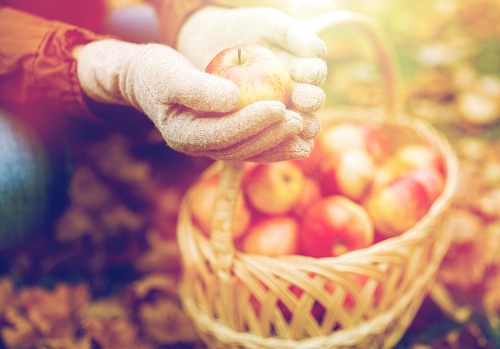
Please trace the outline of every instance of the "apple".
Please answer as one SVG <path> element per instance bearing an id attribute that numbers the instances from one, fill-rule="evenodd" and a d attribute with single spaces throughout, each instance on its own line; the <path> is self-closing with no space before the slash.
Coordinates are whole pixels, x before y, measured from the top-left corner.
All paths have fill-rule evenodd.
<path id="1" fill-rule="evenodd" d="M 218 180 L 218 175 L 214 175 L 207 178 L 200 179 L 193 187 L 193 198 L 190 203 L 190 209 L 193 221 L 206 236 L 210 236 L 214 202 Z M 237 198 L 233 221 L 233 229 L 232 231 L 233 239 L 238 239 L 246 232 L 251 222 L 252 217 L 252 213 L 246 202 L 242 192 L 240 191 Z"/>
<path id="2" fill-rule="evenodd" d="M 305 176 L 300 168 L 294 163 L 290 161 L 283 161 L 272 163 L 261 163 L 254 167 L 246 176 L 244 190 L 250 203 L 254 208 L 262 213 L 269 214 L 282 214 L 291 211 L 300 199 L 304 188 Z"/>
<path id="3" fill-rule="evenodd" d="M 301 217 L 307 208 L 322 197 L 321 191 L 318 183 L 311 178 L 307 177 L 305 178 L 304 187 L 302 193 L 294 208 L 293 212 L 299 217 Z"/>
<path id="4" fill-rule="evenodd" d="M 393 155 L 389 157 L 381 164 L 376 167 L 373 184 L 374 187 L 380 187 L 385 186 L 397 178 L 402 176 L 410 171 L 421 168 L 432 168 L 440 172 L 444 178 L 444 165 L 442 156 L 437 150 L 428 145 L 420 143 L 412 143 L 410 144 L 402 145 Z"/>
<path id="5" fill-rule="evenodd" d="M 338 256 L 346 252 L 367 247 L 373 242 L 374 236 L 374 229 L 373 224 L 366 210 L 360 205 L 344 196 L 338 195 L 330 195 L 319 200 L 308 208 L 303 215 L 300 232 L 300 241 L 305 253 L 310 256 L 318 258 L 325 257 Z"/>
<path id="6" fill-rule="evenodd" d="M 360 128 L 354 124 L 347 123 L 343 124 L 340 124 L 324 130 L 321 132 L 319 137 L 320 143 L 325 151 L 331 154 L 335 154 L 348 149 L 366 149 L 366 141 Z"/>
<path id="7" fill-rule="evenodd" d="M 241 187 L 244 187 L 247 181 L 249 173 L 259 164 L 255 162 L 244 162 L 244 166 L 243 171 L 241 182 Z"/>
<path id="8" fill-rule="evenodd" d="M 310 176 L 314 176 L 318 172 L 320 165 L 323 160 L 325 156 L 318 138 L 314 138 L 314 145 L 313 149 L 308 157 L 304 158 L 296 159 L 290 161 L 295 162 L 302 170 L 305 175 Z"/>
<path id="9" fill-rule="evenodd" d="M 422 184 L 427 193 L 428 199 L 431 203 L 435 201 L 442 193 L 445 185 L 445 177 L 443 173 L 437 169 L 433 167 L 424 167 L 420 168 L 417 168 L 408 172 L 404 176 L 411 178 Z"/>
<path id="10" fill-rule="evenodd" d="M 376 232 L 385 238 L 399 235 L 414 225 L 425 215 L 431 204 L 424 186 L 417 180 L 407 176 L 403 176 L 398 178 L 386 186 L 375 189 L 367 199 L 364 205 L 368 211 L 373 220 Z"/>
<path id="11" fill-rule="evenodd" d="M 388 142 L 380 131 L 370 126 L 363 124 L 342 123 L 322 131 L 319 136 L 319 142 L 323 151 L 327 154 L 334 155 L 350 149 L 358 149 L 367 151 L 373 158 L 376 163 L 379 163 L 389 156 L 391 150 Z"/>
<path id="12" fill-rule="evenodd" d="M 391 156 L 381 164 L 375 167 L 373 180 L 372 183 L 372 190 L 376 190 L 378 188 L 386 186 L 392 182 L 401 175 L 408 170 L 401 162 L 396 156 Z"/>
<path id="13" fill-rule="evenodd" d="M 443 159 L 441 155 L 438 150 L 428 145 L 421 143 L 411 143 L 401 147 L 396 151 L 395 156 L 403 168 L 409 170 L 422 167 L 432 167 L 444 173 L 444 168 Z"/>
<path id="14" fill-rule="evenodd" d="M 366 140 L 366 149 L 372 156 L 376 163 L 379 163 L 385 160 L 392 152 L 390 144 L 388 140 L 381 130 L 371 126 L 364 124 L 360 124 L 359 126 L 363 132 Z"/>
<path id="15" fill-rule="evenodd" d="M 256 221 L 250 228 L 247 235 L 243 239 L 240 246 L 241 251 L 245 253 L 258 254 L 273 257 L 292 254 L 296 254 L 298 250 L 298 239 L 299 223 L 294 217 L 279 215 L 277 216 L 270 216 L 264 217 Z"/>
<path id="16" fill-rule="evenodd" d="M 205 70 L 208 73 L 223 77 L 235 83 L 239 89 L 240 93 L 240 100 L 239 104 L 233 112 L 241 109 L 257 101 L 276 100 L 280 101 L 286 105 L 290 99 L 291 89 L 291 79 L 287 70 L 275 54 L 268 49 L 259 45 L 247 44 L 228 48 L 220 52 L 210 61 Z"/>
<path id="17" fill-rule="evenodd" d="M 341 194 L 355 201 L 359 201 L 363 199 L 370 188 L 375 172 L 375 164 L 373 159 L 366 150 L 360 149 L 350 149 L 341 152 L 337 158 L 331 157 L 323 162 L 321 166 L 321 172 L 320 181 L 323 195 Z"/>

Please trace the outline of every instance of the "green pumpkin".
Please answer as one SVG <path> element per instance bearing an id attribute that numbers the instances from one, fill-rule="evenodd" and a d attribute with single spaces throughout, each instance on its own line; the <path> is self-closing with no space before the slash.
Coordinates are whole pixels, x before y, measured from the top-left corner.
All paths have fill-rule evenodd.
<path id="1" fill-rule="evenodd" d="M 58 166 L 53 166 L 54 162 L 48 149 L 34 131 L 29 127 L 12 118 L 8 117 L 6 113 L 0 110 L 0 250 L 18 245 L 27 241 L 36 234 L 47 228 L 54 206 L 53 199 L 60 196 L 54 193 L 55 187 L 66 181 L 61 179 L 60 174 L 56 173 Z"/>

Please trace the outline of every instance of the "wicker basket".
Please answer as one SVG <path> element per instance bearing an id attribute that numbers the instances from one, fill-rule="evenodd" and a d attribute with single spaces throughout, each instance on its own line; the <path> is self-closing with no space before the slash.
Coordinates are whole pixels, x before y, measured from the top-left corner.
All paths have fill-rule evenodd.
<path id="1" fill-rule="evenodd" d="M 183 274 L 179 292 L 185 312 L 191 317 L 203 340 L 210 348 L 315 348 L 389 348 L 395 345 L 406 331 L 433 284 L 437 270 L 451 240 L 451 234 L 446 225 L 446 213 L 457 185 L 458 161 L 447 140 L 427 123 L 393 113 L 395 100 L 394 73 L 390 65 L 380 65 L 385 70 L 388 90 L 387 113 L 372 110 L 348 109 L 329 110 L 321 115 L 324 130 L 342 122 L 374 124 L 397 139 L 417 139 L 432 146 L 442 154 L 447 178 L 443 193 L 433 204 L 427 214 L 413 227 L 399 236 L 384 240 L 364 249 L 353 251 L 334 258 L 314 258 L 303 256 L 284 256 L 275 258 L 241 253 L 235 249 L 231 233 L 232 212 L 241 181 L 243 162 L 216 162 L 203 173 L 202 177 L 219 173 L 219 183 L 210 239 L 206 237 L 191 220 L 190 205 L 195 189 L 189 189 L 181 204 L 178 223 L 178 239 L 183 261 Z M 337 285 L 333 293 L 326 290 L 325 284 L 332 281 Z M 387 51 L 379 50 L 386 63 L 388 58 Z M 361 275 L 366 281 L 361 285 L 356 279 Z M 353 306 L 344 307 L 347 296 Z"/>
<path id="2" fill-rule="evenodd" d="M 433 284 L 437 270 L 452 236 L 446 228 L 446 212 L 456 187 L 458 170 L 457 160 L 447 141 L 425 123 L 403 117 L 389 119 L 377 112 L 344 111 L 336 110 L 323 115 L 323 123 L 326 128 L 340 122 L 354 122 L 375 123 L 379 126 L 394 130 L 400 136 L 417 137 L 440 151 L 445 161 L 447 180 L 443 194 L 435 201 L 427 215 L 412 228 L 401 235 L 377 243 L 365 249 L 350 252 L 335 258 L 311 258 L 303 256 L 285 256 L 277 258 L 243 254 L 235 250 L 230 238 L 220 241 L 207 238 L 192 222 L 188 206 L 194 192 L 188 191 L 181 206 L 178 225 L 178 237 L 184 264 L 183 278 L 180 293 L 185 311 L 194 321 L 202 337 L 211 348 L 317 348 L 364 347 L 388 348 L 396 344 L 407 329 Z M 203 176 L 209 176 L 223 169 L 224 163 L 217 162 L 204 172 Z M 355 307 L 348 312 L 342 305 L 348 292 L 355 300 Z M 324 285 L 330 278 L 340 285 L 332 295 L 325 290 Z M 320 303 L 326 311 L 319 320 L 312 315 L 313 307 Z M 361 288 L 354 275 L 365 275 L 369 281 Z M 292 292 L 293 288 L 303 290 L 299 298 Z M 283 305 L 289 310 L 290 315 L 283 311 Z M 377 287 L 381 290 L 375 297 Z M 259 304 L 257 313 L 255 302 Z"/>

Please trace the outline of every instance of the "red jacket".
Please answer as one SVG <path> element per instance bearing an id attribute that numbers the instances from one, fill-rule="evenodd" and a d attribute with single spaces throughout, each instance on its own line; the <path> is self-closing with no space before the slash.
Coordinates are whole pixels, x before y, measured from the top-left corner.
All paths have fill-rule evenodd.
<path id="1" fill-rule="evenodd" d="M 83 92 L 80 87 L 76 74 L 76 61 L 70 52 L 74 46 L 108 37 L 100 33 L 106 11 L 106 1 L 99 0 L 0 0 L 0 106 L 7 108 L 11 106 L 34 106 L 58 115 L 67 114 L 77 116 L 90 116 L 89 112 L 84 101 Z M 191 13 L 203 6 L 203 0 L 148 0 L 156 7 L 162 28 L 162 41 L 175 48 L 177 35 L 183 23 Z"/>

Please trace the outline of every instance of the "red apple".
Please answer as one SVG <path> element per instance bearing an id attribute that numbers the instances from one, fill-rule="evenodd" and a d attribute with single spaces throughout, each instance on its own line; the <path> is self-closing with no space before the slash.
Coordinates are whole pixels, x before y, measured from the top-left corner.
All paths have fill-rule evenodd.
<path id="1" fill-rule="evenodd" d="M 321 199 L 309 207 L 303 215 L 300 233 L 300 240 L 306 254 L 316 258 L 323 257 L 337 256 L 346 252 L 367 247 L 373 242 L 374 236 L 374 231 L 373 224 L 365 209 L 360 205 L 343 196 L 337 195 L 333 195 Z"/>
<path id="2" fill-rule="evenodd" d="M 420 168 L 432 168 L 440 172 L 442 177 L 444 177 L 444 168 L 443 159 L 440 153 L 435 149 L 430 146 L 419 143 L 413 143 L 401 146 L 393 155 L 388 158 L 380 165 L 376 167 L 373 184 L 375 188 L 386 186 L 397 178 L 403 176 L 408 172 Z"/>
<path id="3" fill-rule="evenodd" d="M 442 157 L 438 150 L 428 145 L 420 143 L 413 143 L 401 147 L 397 151 L 395 155 L 396 159 L 400 162 L 401 166 L 406 169 L 409 170 L 422 167 L 430 167 L 435 168 L 440 171 L 444 172 L 443 158 Z"/>
<path id="4" fill-rule="evenodd" d="M 350 149 L 366 149 L 366 141 L 363 133 L 357 125 L 348 123 L 340 124 L 327 129 L 322 130 L 319 137 L 320 143 L 326 153 L 335 154 Z"/>
<path id="5" fill-rule="evenodd" d="M 356 124 L 344 123 L 324 130 L 320 133 L 319 142 L 322 148 L 326 154 L 337 154 L 346 150 L 355 149 L 365 150 L 373 157 L 374 161 L 378 163 L 382 161 L 391 153 L 389 145 L 384 136 L 376 129 L 364 124 Z"/>
<path id="6" fill-rule="evenodd" d="M 305 175 L 312 176 L 316 174 L 319 169 L 320 165 L 324 158 L 324 154 L 322 150 L 321 145 L 317 137 L 314 140 L 314 147 L 309 156 L 305 158 L 290 160 L 295 163 L 301 168 Z"/>
<path id="7" fill-rule="evenodd" d="M 337 173 L 338 157 L 334 156 L 326 156 L 322 161 L 320 165 L 318 178 L 318 182 L 323 196 L 328 196 L 333 195 L 340 194 L 337 181 Z"/>
<path id="8" fill-rule="evenodd" d="M 234 111 L 239 110 L 257 101 L 274 100 L 280 101 L 286 105 L 289 100 L 291 92 L 291 79 L 287 70 L 275 54 L 268 49 L 259 45 L 247 44 L 228 48 L 220 52 L 210 61 L 205 70 L 208 73 L 223 77 L 231 81 L 237 85 L 240 91 L 240 102 L 238 106 Z"/>
<path id="9" fill-rule="evenodd" d="M 372 157 L 365 150 L 359 149 L 351 149 L 340 152 L 337 158 L 331 157 L 323 162 L 321 168 L 321 174 L 320 181 L 323 195 L 342 194 L 355 201 L 359 201 L 363 199 L 370 188 L 375 172 L 375 165 Z"/>
<path id="10" fill-rule="evenodd" d="M 286 213 L 292 210 L 300 198 L 304 187 L 305 177 L 302 171 L 295 163 L 288 161 L 271 163 L 263 163 L 256 166 L 246 176 L 244 189 L 251 204 L 254 208 L 263 213 L 270 214 L 279 214 Z"/>
<path id="11" fill-rule="evenodd" d="M 386 159 L 383 163 L 376 166 L 374 171 L 374 175 L 372 185 L 372 190 L 376 190 L 378 188 L 386 186 L 392 182 L 399 177 L 408 170 L 401 162 L 397 157 L 393 155 Z"/>
<path id="12" fill-rule="evenodd" d="M 365 124 L 360 124 L 359 127 L 363 130 L 366 141 L 366 149 L 372 156 L 375 162 L 379 163 L 385 160 L 392 152 L 389 142 L 385 135 L 378 129 Z"/>
<path id="13" fill-rule="evenodd" d="M 431 203 L 435 201 L 439 197 L 443 191 L 445 184 L 445 177 L 443 173 L 437 169 L 432 167 L 423 167 L 421 168 L 417 168 L 408 172 L 405 176 L 413 179 L 422 184 L 427 194 L 428 198 Z"/>
<path id="14" fill-rule="evenodd" d="M 206 236 L 210 236 L 211 227 L 211 223 L 213 215 L 213 209 L 217 184 L 218 180 L 218 174 L 210 177 L 199 180 L 193 187 L 193 198 L 190 203 L 190 207 L 193 221 L 201 230 Z M 250 224 L 252 215 L 251 211 L 247 204 L 242 192 L 240 192 L 237 199 L 233 220 L 233 227 L 232 234 L 234 239 L 240 238 L 247 230 Z"/>
<path id="15" fill-rule="evenodd" d="M 404 176 L 397 179 L 388 185 L 375 190 L 366 201 L 365 206 L 373 220 L 377 232 L 383 237 L 390 237 L 398 235 L 415 225 L 426 213 L 430 206 L 430 202 L 424 187 L 418 180 Z"/>
<path id="16" fill-rule="evenodd" d="M 245 253 L 258 254 L 273 257 L 292 254 L 296 254 L 298 247 L 298 239 L 299 223 L 295 218 L 288 216 L 274 216 L 261 218 L 250 227 L 248 234 L 243 239 L 241 243 L 241 251 Z"/>
<path id="17" fill-rule="evenodd" d="M 304 187 L 302 193 L 298 201 L 294 207 L 294 213 L 299 217 L 301 217 L 307 208 L 315 202 L 319 200 L 322 196 L 320 188 L 316 181 L 308 177 L 305 178 Z"/>
<path id="18" fill-rule="evenodd" d="M 244 167 L 241 182 L 240 186 L 243 188 L 246 185 L 248 177 L 251 172 L 258 164 L 259 163 L 251 162 L 244 162 Z"/>

